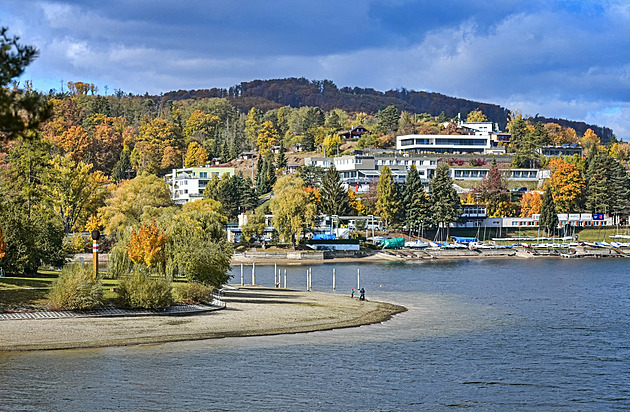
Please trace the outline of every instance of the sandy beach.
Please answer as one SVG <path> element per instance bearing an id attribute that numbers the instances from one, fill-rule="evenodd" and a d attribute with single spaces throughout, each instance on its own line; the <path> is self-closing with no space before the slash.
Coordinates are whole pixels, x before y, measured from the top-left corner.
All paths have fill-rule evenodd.
<path id="1" fill-rule="evenodd" d="M 351 327 L 386 321 L 395 314 L 407 310 L 401 306 L 380 302 L 353 300 L 349 296 L 256 287 L 243 287 L 233 290 L 227 290 L 225 294 L 226 309 L 203 314 L 184 316 L 151 316 L 145 317 L 48 319 L 6 320 L 0 321 L 0 351 L 21 351 L 104 347 L 218 338 L 296 333 Z"/>

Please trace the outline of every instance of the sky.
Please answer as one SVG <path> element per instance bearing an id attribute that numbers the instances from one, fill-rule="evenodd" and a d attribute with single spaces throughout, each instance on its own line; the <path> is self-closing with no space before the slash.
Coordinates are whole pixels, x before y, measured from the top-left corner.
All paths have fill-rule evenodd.
<path id="1" fill-rule="evenodd" d="M 185 0 L 0 0 L 0 25 L 9 28 L 9 35 L 19 35 L 22 43 L 36 46 L 41 53 L 21 79 L 33 81 L 34 88 L 47 92 L 73 80 L 97 84 L 101 94 L 112 94 L 115 88 L 136 94 L 155 94 L 182 89 L 226 88 L 250 80 L 295 77 L 305 77 L 311 80 L 331 80 L 341 87 L 368 87 L 383 91 L 399 88 L 442 93 L 446 95 L 497 104 L 526 114 L 577 120 L 612 128 L 617 137 L 630 142 L 630 0 L 581 1 L 577 0 L 325 0 Z"/>

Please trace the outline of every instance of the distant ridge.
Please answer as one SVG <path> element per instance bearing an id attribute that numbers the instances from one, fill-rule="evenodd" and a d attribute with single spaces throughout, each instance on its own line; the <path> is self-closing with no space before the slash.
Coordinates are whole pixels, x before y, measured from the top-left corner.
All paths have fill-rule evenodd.
<path id="1" fill-rule="evenodd" d="M 399 89 L 382 92 L 370 88 L 348 87 L 338 88 L 331 80 L 309 80 L 305 78 L 286 78 L 284 79 L 256 80 L 242 83 L 227 89 L 219 88 L 171 91 L 164 94 L 162 98 L 168 100 L 198 99 L 215 97 L 228 98 L 240 111 L 247 112 L 254 106 L 262 110 L 269 110 L 285 106 L 299 107 L 304 106 L 317 106 L 326 111 L 336 108 L 351 112 L 363 112 L 374 114 L 390 105 L 396 106 L 399 110 L 417 113 L 428 113 L 438 117 L 443 111 L 449 119 L 460 113 L 464 117 L 473 110 L 480 110 L 493 122 L 498 123 L 501 130 L 505 129 L 509 110 L 498 105 L 451 97 L 437 93 Z M 563 119 L 557 119 L 537 116 L 531 120 L 546 123 L 557 123 L 565 127 L 572 127 L 581 136 L 589 127 L 606 143 L 614 133 L 610 128 Z"/>

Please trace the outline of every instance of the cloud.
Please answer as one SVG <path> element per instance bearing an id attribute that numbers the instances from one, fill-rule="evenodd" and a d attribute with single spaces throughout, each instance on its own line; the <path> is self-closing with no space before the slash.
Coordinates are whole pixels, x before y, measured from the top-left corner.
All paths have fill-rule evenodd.
<path id="1" fill-rule="evenodd" d="M 0 18 L 11 23 L 10 31 L 22 35 L 23 42 L 39 46 L 42 56 L 26 71 L 38 88 L 40 83 L 55 87 L 61 79 L 89 81 L 137 93 L 156 93 L 178 89 L 225 87 L 254 79 L 297 77 L 334 80 L 340 86 L 372 87 L 381 90 L 404 87 L 495 103 L 544 115 L 582 120 L 615 127 L 618 136 L 630 138 L 630 120 L 624 120 L 630 95 L 630 5 L 624 0 L 581 1 L 497 0 L 478 2 L 411 0 L 325 1 L 279 0 L 272 2 L 231 1 L 209 2 L 200 0 L 155 2 L 151 1 L 42 0 L 25 9 L 22 1 L 6 0 Z"/>

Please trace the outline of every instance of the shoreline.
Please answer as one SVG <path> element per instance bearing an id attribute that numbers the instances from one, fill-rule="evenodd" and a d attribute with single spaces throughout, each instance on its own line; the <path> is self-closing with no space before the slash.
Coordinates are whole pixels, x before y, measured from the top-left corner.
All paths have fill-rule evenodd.
<path id="1" fill-rule="evenodd" d="M 152 344 L 233 337 L 260 336 L 300 333 L 354 327 L 384 322 L 396 314 L 407 311 L 405 307 L 390 303 L 375 301 L 357 301 L 346 296 L 317 292 L 303 292 L 286 289 L 279 289 L 249 286 L 225 291 L 226 308 L 204 314 L 183 316 L 133 316 L 118 318 L 81 318 L 0 320 L 3 332 L 0 336 L 0 353 L 5 352 L 91 348 Z"/>

